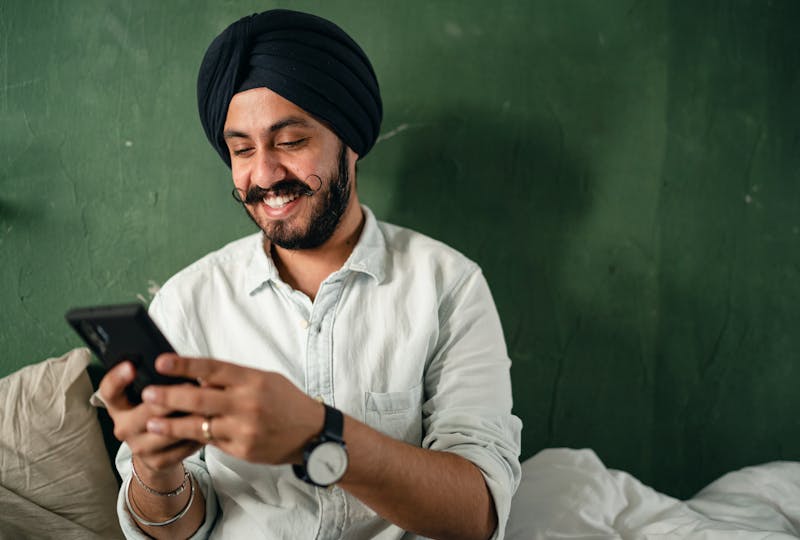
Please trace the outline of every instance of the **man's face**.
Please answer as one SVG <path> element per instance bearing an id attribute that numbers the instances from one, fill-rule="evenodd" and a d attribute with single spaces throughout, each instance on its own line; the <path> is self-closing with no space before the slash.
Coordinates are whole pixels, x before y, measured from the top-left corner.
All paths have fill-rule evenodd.
<path id="1" fill-rule="evenodd" d="M 313 249 L 323 244 L 331 237 L 353 197 L 349 179 L 354 155 L 330 129 L 284 98 L 266 88 L 257 88 L 234 95 L 229 107 L 224 129 L 224 135 L 230 152 L 234 185 L 245 205 L 248 214 L 274 244 L 287 249 Z"/>

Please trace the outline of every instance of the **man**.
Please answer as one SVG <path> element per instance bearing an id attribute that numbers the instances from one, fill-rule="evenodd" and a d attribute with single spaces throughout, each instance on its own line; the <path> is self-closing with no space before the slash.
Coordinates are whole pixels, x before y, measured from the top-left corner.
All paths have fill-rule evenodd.
<path id="1" fill-rule="evenodd" d="M 301 538 L 501 538 L 519 476 L 519 420 L 511 414 L 509 363 L 498 317 L 480 268 L 457 252 L 418 233 L 379 222 L 358 200 L 355 164 L 377 141 L 382 111 L 377 81 L 368 59 L 356 43 L 333 23 L 308 14 L 278 9 L 239 20 L 213 41 L 202 63 L 198 84 L 199 113 L 208 137 L 232 171 L 235 194 L 262 232 L 229 244 L 178 273 L 163 286 L 151 305 L 150 313 L 182 356 L 162 354 L 156 365 L 162 373 L 198 379 L 200 386 L 149 387 L 143 394 L 144 403 L 133 407 L 123 393 L 136 374 L 131 364 L 121 364 L 103 379 L 100 392 L 114 421 L 116 437 L 124 441 L 116 462 L 124 481 L 117 504 L 121 522 L 128 537 Z"/>

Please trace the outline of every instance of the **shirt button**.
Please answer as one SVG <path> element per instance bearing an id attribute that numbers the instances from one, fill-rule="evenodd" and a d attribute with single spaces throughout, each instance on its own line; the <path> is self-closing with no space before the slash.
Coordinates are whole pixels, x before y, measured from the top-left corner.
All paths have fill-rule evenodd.
<path id="1" fill-rule="evenodd" d="M 300 324 L 303 329 L 308 329 L 310 325 L 309 321 L 305 320 L 302 320 Z"/>

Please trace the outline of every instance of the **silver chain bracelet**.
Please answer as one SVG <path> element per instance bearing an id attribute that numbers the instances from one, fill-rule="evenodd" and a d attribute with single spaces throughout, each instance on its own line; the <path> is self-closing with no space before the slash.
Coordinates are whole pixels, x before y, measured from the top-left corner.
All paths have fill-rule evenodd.
<path id="1" fill-rule="evenodd" d="M 189 474 L 182 462 L 181 463 L 184 472 L 183 481 L 178 487 L 168 492 L 160 492 L 146 485 L 141 479 L 137 473 L 133 461 L 133 457 L 131 457 L 131 464 L 133 477 L 142 488 L 149 493 L 154 495 L 168 497 L 173 497 L 179 495 L 185 490 L 189 476 Z"/>
<path id="2" fill-rule="evenodd" d="M 185 506 L 174 516 L 164 521 L 159 522 L 155 522 L 147 520 L 142 517 L 133 510 L 133 506 L 130 499 L 130 481 L 126 492 L 125 502 L 128 511 L 137 522 L 142 525 L 152 527 L 161 527 L 172 524 L 186 515 L 190 508 L 193 502 L 195 494 L 195 482 L 189 474 L 190 496 Z"/>

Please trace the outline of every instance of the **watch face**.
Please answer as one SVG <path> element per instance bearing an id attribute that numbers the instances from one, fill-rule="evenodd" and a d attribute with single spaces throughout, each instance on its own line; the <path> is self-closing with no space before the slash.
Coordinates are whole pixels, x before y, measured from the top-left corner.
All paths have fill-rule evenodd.
<path id="1" fill-rule="evenodd" d="M 347 453 L 344 447 L 339 443 L 333 441 L 329 441 L 316 446 L 311 452 L 307 460 L 306 470 L 308 475 L 312 481 L 319 485 L 326 486 L 335 483 L 341 479 L 347 469 L 348 461 Z"/>

